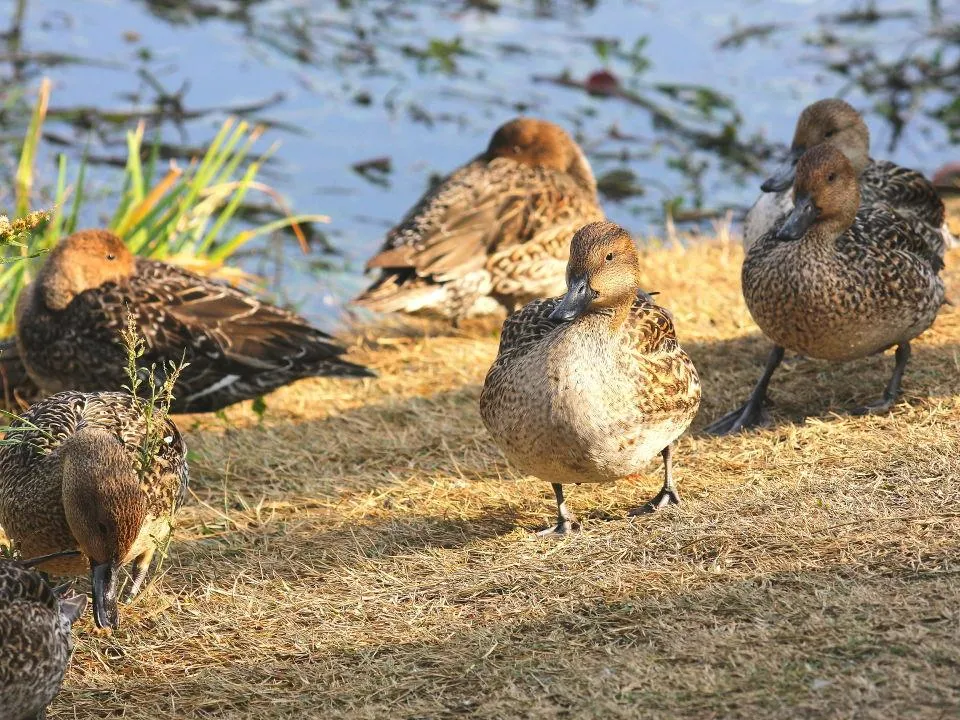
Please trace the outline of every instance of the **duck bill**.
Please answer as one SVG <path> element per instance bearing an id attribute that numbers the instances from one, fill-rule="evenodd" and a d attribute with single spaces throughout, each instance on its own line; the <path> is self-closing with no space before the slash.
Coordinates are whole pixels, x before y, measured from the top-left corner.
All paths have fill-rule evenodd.
<path id="1" fill-rule="evenodd" d="M 761 185 L 762 192 L 780 192 L 785 190 L 791 186 L 794 182 L 797 163 L 802 155 L 804 150 L 803 148 L 792 148 L 787 158 L 774 174 Z"/>
<path id="2" fill-rule="evenodd" d="M 596 295 L 594 291 L 589 287 L 588 276 L 586 274 L 569 279 L 567 293 L 561 298 L 560 302 L 549 315 L 549 319 L 562 322 L 569 322 L 585 314 Z"/>
<path id="3" fill-rule="evenodd" d="M 94 618 L 96 625 L 100 628 L 116 629 L 119 623 L 117 598 L 119 567 L 111 563 L 102 563 L 100 564 L 92 564 L 91 576 Z"/>
<path id="4" fill-rule="evenodd" d="M 808 196 L 803 196 L 795 199 L 795 204 L 793 209 L 787 217 L 777 233 L 777 238 L 785 240 L 800 240 L 816 220 L 819 212 L 812 199 Z"/>

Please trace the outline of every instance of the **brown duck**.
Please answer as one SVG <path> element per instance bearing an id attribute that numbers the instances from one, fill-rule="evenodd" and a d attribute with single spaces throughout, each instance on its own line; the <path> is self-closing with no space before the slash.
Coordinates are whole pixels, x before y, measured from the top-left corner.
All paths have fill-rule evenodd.
<path id="1" fill-rule="evenodd" d="M 610 482 L 639 475 L 648 461 L 660 453 L 664 459 L 665 481 L 657 497 L 629 514 L 647 513 L 679 500 L 672 475 L 671 444 L 687 429 L 698 409 L 701 393 L 697 370 L 678 343 L 670 314 L 639 289 L 640 266 L 637 251 L 627 232 L 613 223 L 599 222 L 584 226 L 573 238 L 567 272 L 567 293 L 561 297 L 534 301 L 505 320 L 498 355 L 486 378 L 479 403 L 483 422 L 509 461 L 519 470 L 551 482 L 558 505 L 558 525 L 540 534 L 564 533 L 579 527 L 564 503 L 563 484 Z"/>
<path id="2" fill-rule="evenodd" d="M 768 384 L 787 349 L 812 358 L 841 361 L 865 357 L 896 346 L 896 367 L 881 399 L 854 411 L 861 414 L 888 410 L 899 395 L 902 376 L 911 353 L 910 341 L 931 326 L 945 298 L 944 282 L 938 275 L 943 266 L 939 253 L 930 246 L 928 234 L 883 205 L 861 205 L 857 173 L 842 151 L 823 143 L 806 152 L 797 165 L 792 211 L 783 224 L 760 237 L 747 253 L 742 270 L 742 288 L 749 311 L 765 335 L 775 343 L 763 375 L 745 405 L 706 428 L 710 434 L 728 434 L 761 423 Z"/>
<path id="3" fill-rule="evenodd" d="M 185 443 L 172 419 L 155 429 L 160 447 L 146 463 L 140 459 L 148 429 L 133 396 L 127 393 L 81 393 L 68 390 L 40 401 L 12 423 L 0 448 L 0 526 L 25 557 L 78 549 L 83 557 L 45 561 L 39 567 L 55 575 L 74 576 L 91 573 L 94 618 L 98 626 L 113 628 L 118 625 L 117 598 L 121 568 L 132 563 L 133 571 L 128 597 L 135 596 L 146 581 L 156 549 L 165 543 L 171 532 L 173 515 L 184 499 L 188 478 Z"/>
<path id="4" fill-rule="evenodd" d="M 453 320 L 493 313 L 501 305 L 510 311 L 533 299 L 562 293 L 570 236 L 584 224 L 604 217 L 597 199 L 596 183 L 587 159 L 575 141 L 558 125 L 539 119 L 520 117 L 501 126 L 494 134 L 485 152 L 451 174 L 418 202 L 401 223 L 389 232 L 381 250 L 368 263 L 366 268 L 379 271 L 377 279 L 355 302 L 375 311 L 431 315 Z"/>
<path id="5" fill-rule="evenodd" d="M 916 232 L 926 237 L 932 249 L 942 258 L 946 246 L 956 243 L 946 224 L 944 206 L 933 184 L 919 172 L 888 161 L 872 159 L 869 154 L 869 130 L 861 114 L 845 101 L 838 99 L 826 99 L 814 103 L 804 109 L 798 119 L 789 154 L 783 166 L 760 187 L 764 192 L 748 213 L 744 225 L 744 246 L 747 250 L 762 235 L 780 225 L 793 208 L 793 186 L 798 162 L 807 150 L 823 144 L 832 146 L 845 155 L 859 180 L 860 201 L 866 205 L 885 204 L 914 226 Z"/>
<path id="6" fill-rule="evenodd" d="M 187 362 L 174 390 L 173 412 L 208 412 L 271 392 L 281 386 L 308 376 L 370 377 L 373 373 L 340 357 L 346 350 L 298 316 L 238 290 L 164 262 L 135 257 L 117 236 L 105 230 L 86 230 L 62 240 L 48 256 L 35 281 L 22 292 L 17 307 L 17 340 L 20 357 L 30 376 L 44 395 L 70 389 L 86 391 L 118 390 L 126 385 L 126 353 L 120 342 L 120 330 L 125 327 L 128 309 L 136 314 L 139 332 L 147 346 L 141 364 L 162 374 L 171 363 Z"/>
<path id="7" fill-rule="evenodd" d="M 50 587 L 40 574 L 17 562 L 0 558 L 0 720 L 39 720 L 45 717 L 45 709 L 59 692 L 73 649 L 72 624 L 82 614 L 86 604 L 85 596 L 66 597 L 61 592 Z"/>

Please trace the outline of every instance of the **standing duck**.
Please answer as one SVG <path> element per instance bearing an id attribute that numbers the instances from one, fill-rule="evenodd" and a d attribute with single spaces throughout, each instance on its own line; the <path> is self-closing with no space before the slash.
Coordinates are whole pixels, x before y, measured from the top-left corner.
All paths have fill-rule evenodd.
<path id="1" fill-rule="evenodd" d="M 883 205 L 861 205 L 857 172 L 842 152 L 830 144 L 822 144 L 807 151 L 797 164 L 792 211 L 781 226 L 761 236 L 748 250 L 742 269 L 742 288 L 749 311 L 763 333 L 775 343 L 763 375 L 745 405 L 706 428 L 709 434 L 728 434 L 760 423 L 768 383 L 787 349 L 811 358 L 842 361 L 866 357 L 896 346 L 896 367 L 881 399 L 855 411 L 859 414 L 887 411 L 899 394 L 902 376 L 911 353 L 910 341 L 931 326 L 945 298 L 944 283 L 938 274 L 944 265 L 938 253 L 930 247 L 927 235 Z"/>
<path id="2" fill-rule="evenodd" d="M 861 202 L 866 205 L 886 204 L 912 225 L 917 232 L 926 236 L 931 247 L 942 259 L 945 247 L 955 242 L 944 220 L 944 206 L 933 185 L 919 172 L 899 166 L 891 162 L 871 159 L 869 155 L 869 131 L 861 115 L 850 105 L 841 99 L 824 99 L 805 108 L 798 119 L 789 155 L 783 166 L 761 186 L 763 193 L 747 214 L 744 225 L 744 247 L 746 251 L 760 236 L 777 227 L 793 208 L 792 191 L 798 162 L 806 150 L 824 144 L 834 147 L 845 155 L 859 180 Z"/>
<path id="3" fill-rule="evenodd" d="M 370 377 L 373 373 L 340 357 L 346 350 L 295 314 L 266 303 L 240 291 L 166 263 L 135 257 L 117 236 L 105 230 L 85 230 L 63 239 L 48 256 L 34 282 L 22 291 L 16 311 L 17 339 L 20 356 L 31 378 L 45 394 L 72 389 L 87 391 L 118 390 L 126 384 L 126 351 L 120 343 L 120 331 L 126 326 L 128 309 L 136 315 L 139 333 L 147 344 L 142 364 L 161 373 L 172 363 L 187 362 L 174 389 L 173 412 L 208 412 L 268 393 L 285 384 L 310 376 Z"/>
<path id="4" fill-rule="evenodd" d="M 533 301 L 505 321 L 498 356 L 487 375 L 479 402 L 484 424 L 509 461 L 521 471 L 551 482 L 558 506 L 557 526 L 539 534 L 563 534 L 579 527 L 564 503 L 563 484 L 610 482 L 639 475 L 647 462 L 659 453 L 664 459 L 665 479 L 662 489 L 651 501 L 631 511 L 631 515 L 649 512 L 679 501 L 672 474 L 671 443 L 685 431 L 698 411 L 701 389 L 696 368 L 677 342 L 671 315 L 639 289 L 640 266 L 637 251 L 627 232 L 613 223 L 599 222 L 582 227 L 573 238 L 567 270 L 567 293 L 561 297 Z"/>
<path id="5" fill-rule="evenodd" d="M 37 573 L 16 562 L 0 559 L 0 720 L 37 720 L 44 717 L 46 708 L 59 691 L 73 650 L 72 624 L 82 614 L 86 604 L 85 596 L 62 597 Z"/>
<path id="6" fill-rule="evenodd" d="M 458 169 L 420 199 L 403 221 L 389 232 L 381 250 L 366 265 L 381 272 L 377 279 L 355 302 L 374 311 L 431 315 L 451 320 L 493 313 L 501 305 L 510 311 L 533 299 L 561 293 L 564 286 L 564 271 L 569 249 L 568 240 L 581 225 L 605 218 L 597 199 L 596 182 L 587 159 L 575 141 L 560 126 L 538 119 L 519 117 L 501 126 L 494 134 L 485 152 Z"/>
<path id="7" fill-rule="evenodd" d="M 52 560 L 41 565 L 46 572 L 70 577 L 90 571 L 95 624 L 112 629 L 118 625 L 117 598 L 121 568 L 130 563 L 134 566 L 128 597 L 136 596 L 147 578 L 155 551 L 166 542 L 171 532 L 173 514 L 184 499 L 188 480 L 186 450 L 181 434 L 171 419 L 150 431 L 134 397 L 126 392 L 85 393 L 68 391 L 41 400 L 11 425 L 6 438 L 17 442 L 0 446 L 0 525 L 25 556 L 79 549 L 84 557 Z M 151 440 L 156 450 L 144 461 L 144 449 Z"/>

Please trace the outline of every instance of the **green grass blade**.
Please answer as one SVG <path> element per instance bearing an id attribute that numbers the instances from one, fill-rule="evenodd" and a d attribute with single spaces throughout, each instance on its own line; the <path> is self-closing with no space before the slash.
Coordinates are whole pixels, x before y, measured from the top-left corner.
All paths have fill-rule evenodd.
<path id="1" fill-rule="evenodd" d="M 121 237 L 126 237 L 129 224 L 138 206 L 143 202 L 146 192 L 144 187 L 143 172 L 140 156 L 144 126 L 141 121 L 135 131 L 127 131 L 127 144 L 128 156 L 125 171 L 128 179 L 124 205 L 125 205 L 124 213 L 113 227 L 114 231 Z"/>
<path id="2" fill-rule="evenodd" d="M 86 145 L 80 163 L 76 185 L 74 193 L 74 199 L 72 209 L 64 230 L 64 235 L 69 235 L 76 231 L 78 222 L 79 214 L 84 200 L 85 180 L 89 145 Z"/>
<path id="3" fill-rule="evenodd" d="M 47 111 L 51 87 L 51 79 L 44 77 L 41 82 L 36 104 L 33 111 L 24 142 L 15 177 L 15 190 L 16 198 L 15 207 L 17 216 L 22 217 L 30 212 L 30 196 L 33 184 L 35 163 L 42 132 L 42 127 Z"/>
<path id="4" fill-rule="evenodd" d="M 330 219 L 325 215 L 307 214 L 302 214 L 276 220 L 248 230 L 244 230 L 238 233 L 232 238 L 215 249 L 208 254 L 209 259 L 217 263 L 221 263 L 228 258 L 246 243 L 255 238 L 290 226 L 294 224 L 302 224 L 314 222 L 326 222 Z"/>
<path id="5" fill-rule="evenodd" d="M 63 207 L 66 200 L 66 185 L 67 159 L 66 155 L 61 153 L 58 157 L 58 173 L 53 211 L 45 233 L 47 237 L 59 238 L 61 236 L 63 221 Z"/>

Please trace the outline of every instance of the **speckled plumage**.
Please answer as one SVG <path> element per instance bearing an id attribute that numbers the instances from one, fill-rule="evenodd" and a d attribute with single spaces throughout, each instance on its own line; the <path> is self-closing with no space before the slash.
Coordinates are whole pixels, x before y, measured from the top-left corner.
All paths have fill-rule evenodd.
<path id="1" fill-rule="evenodd" d="M 72 389 L 85 391 L 118 390 L 128 383 L 125 373 L 126 355 L 118 334 L 126 325 L 127 307 L 136 314 L 139 332 L 146 342 L 146 353 L 140 362 L 145 368 L 155 364 L 160 376 L 171 362 L 187 361 L 175 387 L 173 412 L 206 412 L 261 395 L 298 379 L 311 376 L 371 377 L 368 369 L 341 359 L 345 348 L 295 314 L 269 304 L 243 292 L 166 263 L 131 256 L 119 240 L 104 231 L 86 231 L 61 241 L 61 245 L 77 242 L 77 235 L 87 244 L 73 251 L 73 264 L 121 264 L 105 281 L 76 282 L 61 307 L 52 307 L 49 298 L 58 296 L 43 284 L 59 282 L 44 272 L 61 248 L 55 249 L 37 280 L 24 290 L 18 305 L 17 338 L 20 355 L 33 381 L 47 394 Z M 105 262 L 99 255 L 106 246 L 117 259 Z"/>
<path id="2" fill-rule="evenodd" d="M 65 442 L 75 437 L 81 431 L 91 429 L 103 430 L 119 441 L 132 465 L 142 445 L 146 426 L 129 393 L 88 393 L 67 391 L 39 401 L 10 426 L 21 429 L 7 435 L 17 443 L 0 446 L 0 525 L 25 556 L 37 556 L 67 550 L 80 549 L 66 515 L 63 491 L 63 451 Z M 169 535 L 173 515 L 184 499 L 188 481 L 186 449 L 182 436 L 172 420 L 167 419 L 163 431 L 163 440 L 153 461 L 139 479 L 139 495 L 144 501 L 144 516 L 133 530 L 136 539 L 119 559 L 122 565 L 135 561 L 149 563 L 154 551 Z M 89 569 L 84 558 L 59 558 L 43 564 L 41 568 L 56 575 L 72 576 L 85 574 Z"/>
<path id="3" fill-rule="evenodd" d="M 486 377 L 480 403 L 484 423 L 513 466 L 526 473 L 557 483 L 612 482 L 640 472 L 646 463 L 684 432 L 698 411 L 701 389 L 694 365 L 677 342 L 673 324 L 667 312 L 646 297 L 639 296 L 622 328 L 610 332 L 610 313 L 596 313 L 566 324 L 548 318 L 559 302 L 559 298 L 534 301 L 505 321 L 498 357 Z"/>
<path id="4" fill-rule="evenodd" d="M 73 650 L 71 626 L 85 603 L 72 601 L 64 603 L 38 573 L 23 567 L 11 560 L 0 559 L 0 720 L 33 720 L 45 717 L 45 709 L 59 691 Z"/>
<path id="5" fill-rule="evenodd" d="M 860 114 L 846 102 L 829 98 L 806 107 L 798 120 L 791 151 L 795 163 L 802 152 L 820 144 L 829 144 L 843 152 L 859 175 L 859 187 L 862 205 L 884 205 L 892 209 L 911 225 L 914 233 L 925 237 L 933 250 L 942 258 L 946 247 L 956 243 L 945 223 L 944 206 L 932 183 L 919 172 L 885 160 L 876 160 L 868 157 L 869 131 Z M 763 193 L 748 213 L 744 222 L 744 247 L 747 251 L 765 233 L 776 230 L 793 208 L 793 189 L 789 187 L 779 191 Z"/>
<path id="6" fill-rule="evenodd" d="M 748 250 L 742 268 L 741 285 L 749 311 L 766 336 L 774 342 L 763 373 L 744 405 L 709 425 L 705 432 L 722 436 L 761 424 L 768 386 L 787 349 L 811 357 L 839 362 L 865 357 L 896 346 L 896 367 L 880 399 L 854 410 L 855 415 L 887 411 L 899 396 L 902 378 L 911 354 L 910 341 L 931 325 L 945 299 L 945 286 L 939 274 L 944 262 L 927 234 L 883 204 L 861 205 L 857 172 L 841 150 L 821 143 L 804 153 L 797 164 L 793 211 L 778 228 L 761 236 Z"/>
<path id="7" fill-rule="evenodd" d="M 494 312 L 499 304 L 511 310 L 533 299 L 562 292 L 570 237 L 583 224 L 604 218 L 596 196 L 596 184 L 587 161 L 574 141 L 556 125 L 522 117 L 498 129 L 487 151 L 454 172 L 421 199 L 397 226 L 390 231 L 380 251 L 367 265 L 380 270 L 380 276 L 355 302 L 377 311 L 431 315 L 454 320 Z M 515 127 L 522 122 L 522 136 Z"/>
<path id="8" fill-rule="evenodd" d="M 774 232 L 763 235 L 747 254 L 742 271 L 742 286 L 749 311 L 763 332 L 778 345 L 810 357 L 831 360 L 847 360 L 868 356 L 915 337 L 931 325 L 944 300 L 944 284 L 938 274 L 943 265 L 939 256 L 913 226 L 887 207 L 861 205 L 851 226 L 835 239 L 811 233 L 798 241 L 779 240 Z"/>
<path id="9" fill-rule="evenodd" d="M 920 172 L 885 161 L 871 160 L 860 177 L 861 204 L 865 206 L 883 205 L 895 211 L 901 219 L 911 225 L 913 233 L 925 237 L 932 250 L 942 258 L 948 243 L 955 242 L 944 223 L 944 206 L 932 185 Z M 764 193 L 750 210 L 744 222 L 744 247 L 747 251 L 761 235 L 776 230 L 793 208 L 792 188 L 778 193 Z"/>
<path id="10" fill-rule="evenodd" d="M 639 473 L 647 463 L 683 433 L 696 415 L 702 391 L 695 367 L 679 345 L 670 314 L 635 287 L 626 268 L 616 282 L 626 284 L 628 293 L 613 304 L 594 306 L 570 322 L 555 317 L 562 298 L 535 300 L 505 320 L 498 355 L 486 377 L 479 406 L 485 425 L 509 461 L 519 470 L 555 484 L 614 481 Z M 610 223 L 593 223 L 577 233 L 572 254 L 604 255 L 602 248 L 613 247 L 626 255 L 636 252 L 624 231 Z M 604 302 L 602 292 L 593 289 L 600 304 Z M 571 266 L 585 262 L 571 255 Z"/>

